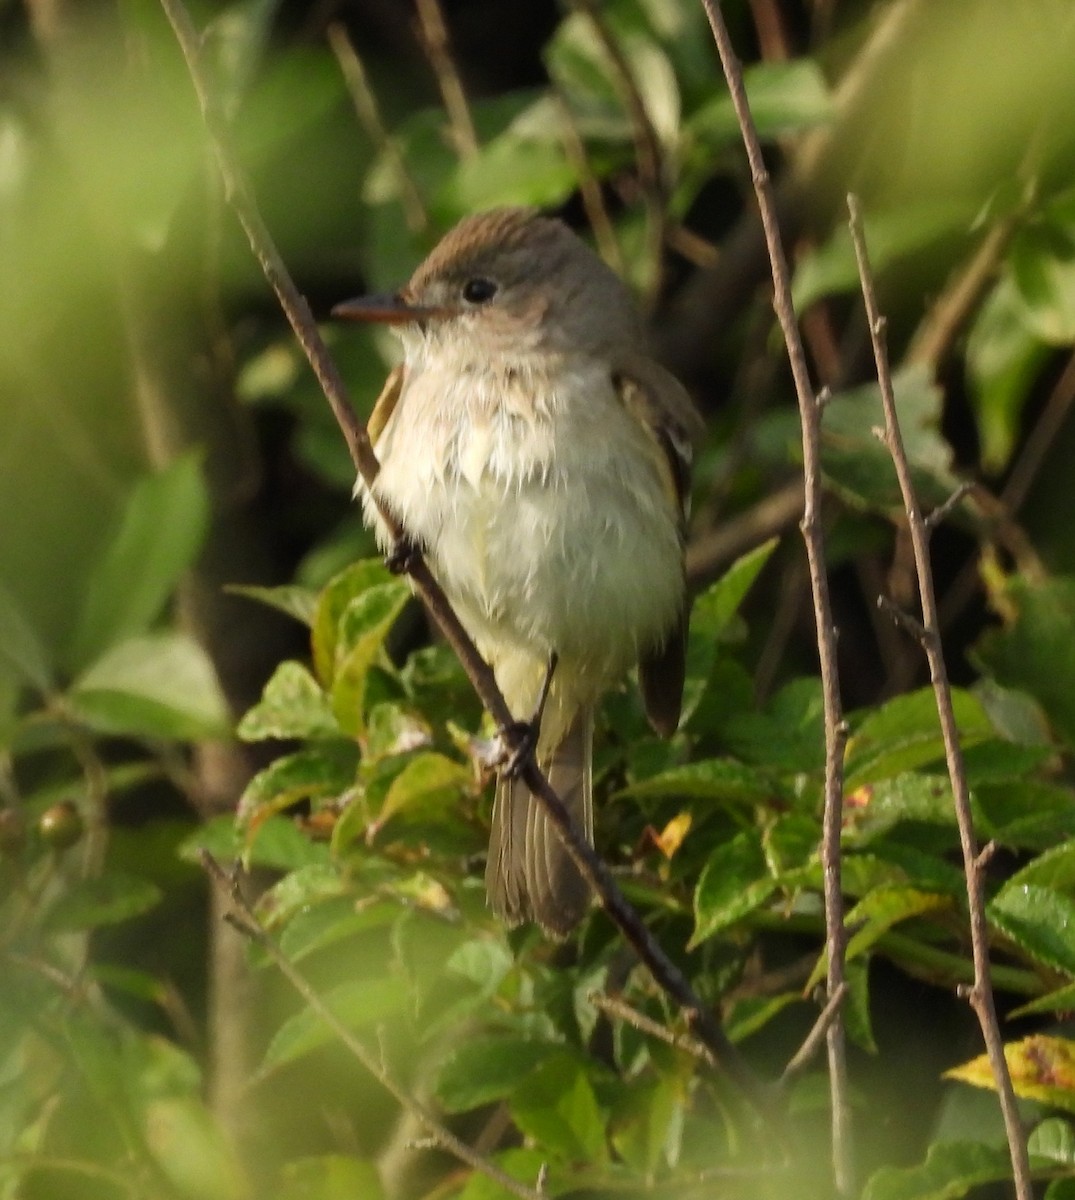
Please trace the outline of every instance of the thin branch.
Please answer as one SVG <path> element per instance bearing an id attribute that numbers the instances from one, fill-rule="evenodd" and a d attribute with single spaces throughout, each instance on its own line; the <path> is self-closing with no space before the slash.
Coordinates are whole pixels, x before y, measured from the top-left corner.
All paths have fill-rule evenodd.
<path id="1" fill-rule="evenodd" d="M 786 484 L 744 512 L 724 520 L 688 544 L 686 558 L 688 579 L 695 584 L 707 581 L 737 557 L 776 534 L 795 524 L 801 517 L 804 502 L 802 481 L 796 479 Z"/>
<path id="2" fill-rule="evenodd" d="M 453 57 L 447 29 L 438 0 L 415 0 L 424 48 L 437 80 L 457 151 L 462 159 L 474 158 L 479 150 L 478 138 L 456 63 Z"/>
<path id="3" fill-rule="evenodd" d="M 784 335 L 800 411 L 803 444 L 805 501 L 801 527 L 806 549 L 814 607 L 823 696 L 826 752 L 825 795 L 821 852 L 823 871 L 828 966 L 827 993 L 830 998 L 838 994 L 844 981 L 845 928 L 841 878 L 840 838 L 842 825 L 843 761 L 847 733 L 842 711 L 837 670 L 836 639 L 825 562 L 824 535 L 820 520 L 822 489 L 820 442 L 821 410 L 811 382 L 791 296 L 790 273 L 779 230 L 774 195 L 745 93 L 742 72 L 716 0 L 702 0 L 718 51 L 744 141 L 772 270 L 775 309 Z M 850 1106 L 847 1077 L 845 1027 L 839 1010 L 827 1031 L 832 1123 L 832 1149 L 835 1184 L 840 1195 L 849 1196 L 855 1191 Z"/>
<path id="4" fill-rule="evenodd" d="M 298 292 L 274 246 L 232 152 L 227 127 L 206 83 L 200 60 L 198 35 L 182 0 L 160 0 L 186 59 L 225 186 L 225 193 L 247 235 L 250 245 L 308 358 L 343 433 L 357 472 L 372 492 L 379 466 L 365 430 L 350 405 L 342 379 L 322 340 L 306 302 Z M 569 813 L 532 758 L 520 774 L 544 808 L 566 849 L 612 919 L 660 987 L 683 1008 L 686 1021 L 708 1045 L 718 1063 L 761 1113 L 771 1112 L 774 1098 L 740 1057 L 713 1016 L 619 890 L 611 872 L 575 826 Z M 517 749 L 524 734 L 519 729 L 488 664 L 483 660 L 421 554 L 413 549 L 404 557 L 411 582 L 439 630 L 460 661 L 481 702 L 504 734 L 509 751 Z M 392 536 L 402 546 L 407 544 L 406 532 L 392 512 L 382 507 L 379 512 Z"/>
<path id="5" fill-rule="evenodd" d="M 364 66 L 343 25 L 334 21 L 327 28 L 328 41 L 339 65 L 359 121 L 373 145 L 385 156 L 398 183 L 400 199 L 408 227 L 412 232 L 421 232 L 430 226 L 429 216 L 419 189 L 410 171 L 397 141 L 387 129 L 381 116 L 375 93 L 370 85 Z"/>
<path id="6" fill-rule="evenodd" d="M 667 214 L 664 151 L 658 134 L 652 122 L 633 70 L 618 39 L 610 27 L 600 5 L 593 0 L 569 0 L 570 7 L 589 21 L 610 63 L 614 83 L 618 89 L 630 120 L 643 203 L 646 212 L 647 230 L 647 255 L 653 268 L 651 295 L 659 291 Z"/>
<path id="7" fill-rule="evenodd" d="M 1005 1057 L 1003 1041 L 997 1017 L 991 980 L 982 865 L 973 823 L 967 779 L 942 646 L 926 524 L 914 488 L 899 424 L 883 329 L 884 323 L 879 311 L 866 248 L 860 207 L 855 196 L 848 196 L 850 224 L 885 415 L 886 440 L 902 493 L 915 560 L 922 616 L 922 643 L 930 668 L 952 789 L 964 863 L 975 979 L 967 997 L 980 1023 L 1003 1114 L 1018 1199 L 1031 1200 L 1032 1192 L 1026 1142 Z"/>
<path id="8" fill-rule="evenodd" d="M 551 93 L 552 101 L 560 120 L 561 138 L 567 158 L 576 174 L 580 196 L 601 257 L 617 274 L 624 275 L 624 264 L 618 241 L 597 179 L 590 164 L 583 139 L 565 96 L 558 87 L 553 86 Z"/>
<path id="9" fill-rule="evenodd" d="M 716 1065 L 708 1048 L 703 1042 L 689 1035 L 675 1032 L 637 1010 L 620 997 L 597 991 L 589 993 L 588 999 L 595 1007 L 606 1014 L 632 1026 L 640 1032 L 676 1049 L 681 1049 L 711 1066 Z"/>
<path id="10" fill-rule="evenodd" d="M 1069 359 L 1048 398 L 1037 422 L 1030 433 L 1001 493 L 1000 500 L 1009 513 L 1013 514 L 1021 508 L 1046 457 L 1068 416 L 1075 398 L 1075 354 Z"/>
<path id="11" fill-rule="evenodd" d="M 488 1159 L 479 1154 L 444 1125 L 388 1073 L 379 1054 L 372 1052 L 335 1013 L 320 994 L 294 965 L 264 928 L 236 880 L 208 852 L 203 850 L 200 855 L 202 865 L 231 903 L 226 918 L 231 925 L 266 953 L 288 983 L 302 998 L 309 1010 L 315 1014 L 370 1075 L 389 1092 L 401 1107 L 427 1129 L 438 1146 L 452 1154 L 462 1162 L 485 1175 L 522 1200 L 539 1200 L 540 1193 L 523 1185 Z"/>
<path id="12" fill-rule="evenodd" d="M 799 1049 L 789 1061 L 781 1076 L 781 1082 L 786 1085 L 805 1070 L 818 1052 L 832 1023 L 839 1013 L 842 1004 L 849 991 L 849 986 L 845 980 L 833 995 L 829 996 L 819 1016 Z"/>

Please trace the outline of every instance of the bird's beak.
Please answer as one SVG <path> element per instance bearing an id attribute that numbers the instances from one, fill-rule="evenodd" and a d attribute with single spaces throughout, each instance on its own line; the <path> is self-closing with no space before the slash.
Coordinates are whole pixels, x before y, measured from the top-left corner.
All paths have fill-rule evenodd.
<path id="1" fill-rule="evenodd" d="M 339 303 L 330 311 L 333 317 L 345 320 L 393 325 L 400 325 L 451 316 L 455 310 L 447 307 L 415 305 L 411 303 L 401 294 L 385 294 L 361 297 Z"/>

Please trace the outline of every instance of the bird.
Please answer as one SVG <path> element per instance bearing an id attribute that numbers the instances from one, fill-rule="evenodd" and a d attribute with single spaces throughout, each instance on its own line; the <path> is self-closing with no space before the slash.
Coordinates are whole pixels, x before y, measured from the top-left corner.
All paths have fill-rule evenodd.
<path id="1" fill-rule="evenodd" d="M 468 215 L 443 236 L 400 291 L 337 304 L 334 317 L 387 324 L 402 340 L 402 360 L 389 376 L 367 426 L 380 466 L 372 487 L 356 484 L 366 519 L 387 554 L 395 545 L 379 507 L 389 510 L 411 543 L 421 550 L 457 615 L 491 668 L 508 705 L 519 721 L 534 716 L 536 760 L 588 843 L 594 842 L 592 749 L 595 705 L 636 665 L 648 722 L 663 736 L 675 732 L 681 712 L 688 616 L 684 553 L 693 449 L 704 429 L 702 419 L 684 386 L 647 352 L 641 316 L 628 286 L 565 222 L 530 208 L 507 207 Z M 520 774 L 500 765 L 494 796 L 486 877 L 488 904 L 509 927 L 533 920 L 553 939 L 566 937 L 589 911 L 592 890 Z"/>

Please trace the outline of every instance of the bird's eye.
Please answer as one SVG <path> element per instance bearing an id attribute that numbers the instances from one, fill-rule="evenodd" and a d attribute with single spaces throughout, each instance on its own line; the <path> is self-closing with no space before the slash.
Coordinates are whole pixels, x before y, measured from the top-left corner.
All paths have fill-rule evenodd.
<path id="1" fill-rule="evenodd" d="M 466 281 L 462 288 L 462 298 L 468 303 L 478 305 L 483 304 L 491 300 L 498 290 L 498 286 L 494 281 L 484 277 L 476 277 Z"/>

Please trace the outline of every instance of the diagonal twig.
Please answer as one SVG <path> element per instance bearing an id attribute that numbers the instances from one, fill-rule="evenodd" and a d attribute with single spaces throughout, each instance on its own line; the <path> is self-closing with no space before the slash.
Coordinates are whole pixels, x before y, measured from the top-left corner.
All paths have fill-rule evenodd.
<path id="1" fill-rule="evenodd" d="M 187 63 L 229 201 L 268 280 L 311 365 L 344 436 L 356 470 L 373 494 L 379 465 L 366 432 L 350 404 L 342 378 L 326 348 L 308 306 L 291 279 L 260 216 L 257 205 L 232 153 L 228 127 L 207 85 L 200 59 L 200 40 L 183 0 L 160 0 Z M 692 1031 L 707 1044 L 715 1060 L 761 1114 L 771 1112 L 774 1098 L 734 1048 L 711 1011 L 697 996 L 683 972 L 674 964 L 622 893 L 607 866 L 577 828 L 562 802 L 531 756 L 520 774 L 545 811 L 564 845 L 615 924 L 661 988 L 680 1006 Z M 489 667 L 482 658 L 420 552 L 415 551 L 406 555 L 406 568 L 415 589 L 445 639 L 458 658 L 482 703 L 502 732 L 508 751 L 520 749 L 522 735 Z M 407 544 L 406 532 L 391 510 L 379 509 L 388 530 L 400 545 Z"/>
<path id="2" fill-rule="evenodd" d="M 366 1070 L 389 1092 L 402 1108 L 418 1120 L 431 1134 L 434 1144 L 491 1179 L 520 1200 L 540 1200 L 541 1193 L 522 1184 L 455 1135 L 393 1078 L 386 1068 L 380 1055 L 369 1048 L 333 1010 L 266 931 L 238 884 L 237 877 L 231 875 L 204 849 L 200 855 L 203 867 L 230 901 L 231 907 L 225 915 L 229 923 L 266 953 L 284 978 L 301 997 L 311 1012 L 315 1014 Z"/>
<path id="3" fill-rule="evenodd" d="M 702 0 L 718 51 L 744 141 L 772 270 L 775 309 L 785 340 L 799 406 L 803 444 L 805 500 L 801 527 L 806 549 L 813 600 L 823 693 L 826 753 L 825 794 L 821 854 L 823 873 L 828 967 L 827 994 L 831 998 L 840 994 L 844 979 L 845 930 L 841 878 L 840 838 L 842 821 L 843 762 L 847 731 L 842 711 L 837 668 L 836 637 L 826 571 L 824 537 L 820 519 L 822 487 L 820 444 L 821 408 L 811 382 L 791 296 L 790 275 L 777 220 L 775 199 L 745 92 L 742 72 L 717 0 Z M 832 1124 L 832 1149 L 835 1184 L 840 1195 L 849 1196 L 855 1189 L 844 1024 L 837 1000 L 837 1011 L 827 1031 Z"/>
<path id="4" fill-rule="evenodd" d="M 885 323 L 878 306 L 865 241 L 860 205 L 854 196 L 848 196 L 850 226 L 873 347 L 885 418 L 885 441 L 897 475 L 907 517 L 916 570 L 922 616 L 919 639 L 928 661 L 945 749 L 963 855 L 975 980 L 967 995 L 981 1027 L 1004 1118 L 1017 1197 L 1021 1200 L 1030 1200 L 1032 1193 L 1026 1141 L 1004 1052 L 991 981 L 982 862 L 973 825 L 969 791 L 943 651 L 929 548 L 929 531 L 914 489 L 897 413 L 884 333 Z"/>

